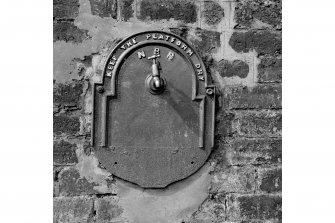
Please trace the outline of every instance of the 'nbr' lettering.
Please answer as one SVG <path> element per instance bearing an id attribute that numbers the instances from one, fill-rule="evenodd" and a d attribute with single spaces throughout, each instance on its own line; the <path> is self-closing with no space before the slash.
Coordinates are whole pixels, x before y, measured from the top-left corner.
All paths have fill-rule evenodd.
<path id="1" fill-rule="evenodd" d="M 143 50 L 139 52 L 137 52 L 138 54 L 139 59 L 145 58 L 146 56 L 144 51 Z"/>

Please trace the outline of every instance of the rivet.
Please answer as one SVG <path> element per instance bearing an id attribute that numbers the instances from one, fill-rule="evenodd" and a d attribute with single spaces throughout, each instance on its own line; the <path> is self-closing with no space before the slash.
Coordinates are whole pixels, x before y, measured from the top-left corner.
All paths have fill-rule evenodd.
<path id="1" fill-rule="evenodd" d="M 206 90 L 206 92 L 208 95 L 212 95 L 214 93 L 212 89 L 211 90 L 210 88 Z"/>

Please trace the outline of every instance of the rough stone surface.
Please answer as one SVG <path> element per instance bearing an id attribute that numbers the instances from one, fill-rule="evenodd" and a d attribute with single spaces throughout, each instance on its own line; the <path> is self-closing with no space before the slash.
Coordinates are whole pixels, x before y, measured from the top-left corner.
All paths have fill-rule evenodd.
<path id="1" fill-rule="evenodd" d="M 81 179 L 79 172 L 75 168 L 71 167 L 72 168 L 67 168 L 62 170 L 59 174 L 58 179 L 59 177 L 59 192 L 60 196 L 72 196 L 87 195 L 91 195 L 97 193 L 94 189 L 95 183 L 91 183 L 86 180 L 88 179 L 82 178 Z"/>
<path id="2" fill-rule="evenodd" d="M 277 83 L 281 82 L 282 78 L 282 59 L 278 59 L 270 57 L 271 58 L 262 58 L 260 63 L 258 66 L 258 82 L 261 83 Z"/>
<path id="3" fill-rule="evenodd" d="M 79 5 L 79 0 L 53 0 L 53 15 L 54 19 L 73 19 L 77 16 L 79 12 L 79 8 L 80 4 Z"/>
<path id="4" fill-rule="evenodd" d="M 180 20 L 186 23 L 192 23 L 196 22 L 197 16 L 197 8 L 193 1 L 187 0 L 182 1 L 176 0 L 142 0 L 140 4 L 140 14 L 139 18 L 143 20 L 149 19 L 154 20 L 160 20 L 164 19 L 168 20 L 171 19 Z"/>
<path id="5" fill-rule="evenodd" d="M 282 6 L 281 8 L 282 0 L 238 0 L 235 9 L 235 18 L 236 22 L 244 26 L 248 27 L 252 27 L 252 23 L 254 23 L 258 20 L 264 23 L 270 24 L 273 27 L 277 29 L 281 29 L 282 11 Z"/>
<path id="6" fill-rule="evenodd" d="M 59 195 L 59 185 L 58 180 L 59 174 L 61 171 L 63 167 L 58 166 L 54 166 L 53 169 L 53 197 L 55 197 Z"/>
<path id="7" fill-rule="evenodd" d="M 59 142 L 54 142 L 53 149 L 53 162 L 56 164 L 74 164 L 78 162 L 78 161 L 75 150 L 77 149 L 77 148 L 76 144 L 73 144 L 62 140 Z"/>
<path id="8" fill-rule="evenodd" d="M 54 23 L 53 28 L 53 41 L 63 41 L 67 42 L 80 43 L 89 38 L 88 33 L 86 30 L 82 30 L 77 27 L 72 23 L 74 22 L 57 22 L 59 23 Z"/>
<path id="9" fill-rule="evenodd" d="M 89 0 L 90 2 L 92 15 L 97 15 L 103 18 L 106 17 L 111 17 L 115 19 L 116 19 L 117 15 L 117 0 Z"/>
<path id="10" fill-rule="evenodd" d="M 280 137 L 281 135 L 282 123 L 282 119 L 281 112 L 275 111 L 270 111 L 266 110 L 261 112 L 253 111 L 247 112 L 243 111 L 236 113 L 235 119 L 234 119 L 232 124 L 234 129 L 239 135 L 247 137 Z"/>
<path id="11" fill-rule="evenodd" d="M 82 222 L 89 223 L 93 223 L 93 200 L 92 198 L 82 197 L 70 198 L 64 197 L 60 197 L 58 198 L 54 198 L 53 205 L 53 222 L 56 223 L 84 223 Z"/>
<path id="12" fill-rule="evenodd" d="M 259 188 L 263 191 L 268 193 L 272 193 L 279 192 L 282 190 L 282 180 L 281 182 L 282 176 L 282 171 L 279 167 L 278 169 L 264 169 L 260 170 L 260 178 L 261 180 Z"/>
<path id="13" fill-rule="evenodd" d="M 205 18 L 205 22 L 210 25 L 215 25 L 219 23 L 221 23 L 220 22 L 224 16 L 224 11 L 222 7 L 217 3 L 213 1 L 205 1 L 204 4 L 204 8 L 202 12 L 202 16 Z"/>
<path id="14" fill-rule="evenodd" d="M 247 89 L 249 88 L 243 86 L 231 87 L 226 87 L 224 90 L 224 96 L 225 94 L 224 100 L 225 106 L 231 109 L 268 109 L 272 108 L 276 109 L 281 108 L 281 85 L 259 85 L 252 89 Z"/>
<path id="15" fill-rule="evenodd" d="M 96 211 L 96 222 L 99 223 L 121 222 L 125 222 L 122 219 L 121 214 L 123 213 L 123 209 L 117 204 L 117 200 L 113 197 L 104 197 L 99 199 L 95 200 L 94 206 Z"/>
<path id="16" fill-rule="evenodd" d="M 214 179 L 212 184 L 211 191 L 216 193 L 220 192 L 241 193 L 251 193 L 255 191 L 257 185 L 256 184 L 257 172 L 255 168 L 247 167 L 236 167 L 232 166 L 227 168 L 220 168 L 219 164 L 217 169 L 212 174 Z"/>
<path id="17" fill-rule="evenodd" d="M 189 32 L 189 27 L 185 26 L 181 26 L 177 27 L 170 27 L 169 30 L 170 32 L 175 34 L 181 37 L 186 40 Z"/>
<path id="18" fill-rule="evenodd" d="M 257 139 L 239 138 L 234 140 L 228 140 L 226 144 L 222 146 L 222 150 L 226 150 L 226 154 L 228 161 L 231 165 L 236 165 L 240 166 L 247 165 L 257 165 L 272 164 L 276 164 L 281 163 L 282 157 L 281 153 L 282 147 L 281 139 Z"/>
<path id="19" fill-rule="evenodd" d="M 245 0 L 229 1 L 207 0 L 203 1 L 183 0 L 54 0 L 54 99 L 53 103 L 54 121 L 54 222 L 103 222 L 134 223 L 140 222 L 151 223 L 211 223 L 215 222 L 254 223 L 281 223 L 281 177 L 282 153 L 281 130 L 281 83 L 282 75 L 281 0 Z M 163 189 L 143 189 L 128 182 L 124 182 L 108 173 L 100 163 L 90 145 L 92 101 L 92 83 L 101 80 L 106 58 L 110 51 L 121 39 L 143 30 L 158 30 L 169 31 L 178 35 L 192 45 L 201 56 L 207 70 L 217 89 L 215 144 L 214 150 L 205 165 L 198 171 L 184 180 L 173 184 Z"/>
<path id="20" fill-rule="evenodd" d="M 71 83 L 62 84 L 64 83 L 54 84 L 53 95 L 53 102 L 61 105 L 67 107 L 77 107 L 81 104 L 80 103 L 81 96 L 83 92 L 83 83 L 78 81 L 75 81 Z"/>
<path id="21" fill-rule="evenodd" d="M 231 62 L 226 60 L 220 60 L 217 65 L 217 69 L 219 73 L 222 77 L 232 77 L 236 76 L 242 78 L 246 78 L 249 72 L 249 67 L 247 63 L 243 61 L 239 60 L 235 60 Z"/>
<path id="22" fill-rule="evenodd" d="M 56 134 L 63 134 L 61 133 L 70 134 L 76 134 L 80 129 L 80 125 L 79 118 L 77 117 L 71 117 L 63 115 L 59 115 L 61 116 L 54 116 L 53 119 L 53 132 Z"/>
<path id="23" fill-rule="evenodd" d="M 282 215 L 281 201 L 281 197 L 279 196 L 258 195 L 254 196 L 241 196 L 237 198 L 238 205 L 240 210 L 240 215 L 243 220 L 249 220 L 254 219 L 267 220 L 265 219 L 273 220 L 277 220 L 281 221 Z"/>
<path id="24" fill-rule="evenodd" d="M 188 36 L 188 40 L 195 49 L 202 57 L 206 56 L 206 55 L 214 52 L 221 46 L 220 37 L 220 32 L 206 30 L 200 29 L 196 29 L 193 33 Z"/>
<path id="25" fill-rule="evenodd" d="M 221 111 L 217 113 L 216 117 L 216 121 L 215 125 L 216 127 L 216 131 L 215 129 L 216 134 L 215 136 L 217 140 L 219 140 L 224 137 L 232 136 L 236 134 L 236 129 L 232 127 L 234 126 L 232 124 L 235 119 L 235 115 L 233 112 L 225 111 Z M 216 145 L 217 143 L 217 141 L 216 140 Z"/>
<path id="26" fill-rule="evenodd" d="M 134 2 L 134 0 L 122 0 L 121 3 L 120 7 L 121 9 L 121 14 L 122 18 L 124 21 L 128 21 L 132 16 L 133 18 L 134 11 L 132 7 L 132 5 Z"/>
<path id="27" fill-rule="evenodd" d="M 270 55 L 274 56 L 281 55 L 282 49 L 282 44 L 281 35 L 268 31 L 260 31 L 252 30 L 245 32 L 234 32 L 231 37 L 229 41 L 229 45 L 237 52 L 243 52 L 245 53 L 251 50 L 256 50 L 259 56 Z"/>

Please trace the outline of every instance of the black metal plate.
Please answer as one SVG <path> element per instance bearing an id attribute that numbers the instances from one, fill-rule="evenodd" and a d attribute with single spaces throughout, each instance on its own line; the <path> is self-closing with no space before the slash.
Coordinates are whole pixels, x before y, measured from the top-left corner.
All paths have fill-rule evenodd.
<path id="1" fill-rule="evenodd" d="M 204 164 L 210 153 L 213 146 L 213 141 L 215 101 L 215 87 L 208 84 L 209 79 L 199 55 L 183 39 L 172 34 L 158 31 L 140 33 L 130 37 L 119 43 L 111 53 L 107 62 L 102 83 L 94 83 L 94 99 L 92 141 L 96 155 L 103 166 L 113 174 L 123 179 L 147 188 L 157 188 L 164 187 L 173 182 L 184 178 L 192 174 Z M 155 95 L 151 94 L 145 86 L 145 80 L 152 72 L 152 61 L 148 59 L 158 48 L 160 56 L 158 60 L 161 68 L 161 76 L 165 78 L 167 83 L 165 91 L 161 94 Z"/>

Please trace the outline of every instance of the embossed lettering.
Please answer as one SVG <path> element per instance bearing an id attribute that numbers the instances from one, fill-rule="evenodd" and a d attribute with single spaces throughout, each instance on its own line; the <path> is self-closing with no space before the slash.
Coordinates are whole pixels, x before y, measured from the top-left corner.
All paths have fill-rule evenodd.
<path id="1" fill-rule="evenodd" d="M 185 50 L 186 52 L 187 47 L 184 43 L 181 48 Z"/>
<path id="2" fill-rule="evenodd" d="M 146 39 L 148 40 L 151 36 L 151 34 L 147 34 Z"/>
<path id="3" fill-rule="evenodd" d="M 112 73 L 112 71 L 108 71 L 105 73 L 107 74 L 105 75 L 110 77 Z"/>
<path id="4" fill-rule="evenodd" d="M 196 68 L 199 69 L 201 68 L 201 65 L 199 64 L 195 64 Z"/>
<path id="5" fill-rule="evenodd" d="M 174 52 L 173 54 L 170 50 L 167 55 L 167 59 L 169 60 L 173 60 L 174 56 Z"/>
<path id="6" fill-rule="evenodd" d="M 163 35 L 160 35 L 158 39 L 160 40 L 161 38 L 163 40 L 164 39 Z"/>
<path id="7" fill-rule="evenodd" d="M 110 60 L 109 64 L 114 66 L 115 64 L 115 60 Z"/>
<path id="8" fill-rule="evenodd" d="M 198 79 L 202 81 L 204 81 L 204 76 L 198 76 Z"/>
<path id="9" fill-rule="evenodd" d="M 180 46 L 181 45 L 181 41 L 178 40 L 176 43 L 177 46 Z"/>
<path id="10" fill-rule="evenodd" d="M 198 75 L 202 75 L 203 73 L 203 71 L 201 70 L 197 70 Z"/>
<path id="11" fill-rule="evenodd" d="M 132 40 L 134 44 L 137 44 L 136 38 L 133 38 Z"/>
<path id="12" fill-rule="evenodd" d="M 188 49 L 186 53 L 190 55 L 191 57 L 193 53 L 193 51 L 192 50 Z"/>
<path id="13" fill-rule="evenodd" d="M 170 36 L 166 35 L 165 41 L 166 40 L 167 42 Z"/>
<path id="14" fill-rule="evenodd" d="M 174 39 L 176 38 L 172 37 L 170 42 L 172 43 L 176 40 Z"/>
<path id="15" fill-rule="evenodd" d="M 133 46 L 132 45 L 132 43 L 130 42 L 128 42 L 126 43 L 127 47 Z"/>
<path id="16" fill-rule="evenodd" d="M 159 48 L 155 48 L 154 50 L 154 54 L 157 55 L 159 55 L 160 51 L 160 49 Z"/>
<path id="17" fill-rule="evenodd" d="M 146 56 L 144 51 L 143 50 L 139 52 L 137 52 L 138 54 L 139 59 L 145 58 Z"/>
<path id="18" fill-rule="evenodd" d="M 153 34 L 152 38 L 154 39 L 158 39 L 157 38 L 156 34 Z"/>

